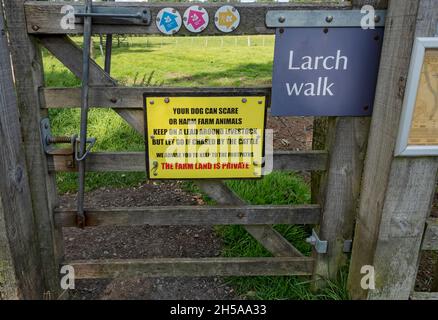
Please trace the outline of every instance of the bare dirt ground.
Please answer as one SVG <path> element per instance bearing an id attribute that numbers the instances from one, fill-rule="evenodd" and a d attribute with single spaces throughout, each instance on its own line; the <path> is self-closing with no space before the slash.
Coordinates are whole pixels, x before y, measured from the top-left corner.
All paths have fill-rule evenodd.
<path id="1" fill-rule="evenodd" d="M 136 259 L 157 257 L 209 257 L 220 256 L 222 242 L 216 235 L 212 227 L 189 227 L 179 226 L 161 227 L 138 226 L 134 227 L 110 227 L 88 228 L 84 230 L 73 228 L 64 229 L 66 260 L 99 259 Z M 76 289 L 71 296 L 72 299 L 146 299 L 150 300 L 171 299 L 205 299 L 209 300 L 224 299 L 241 299 L 225 282 L 223 278 L 137 278 L 135 279 L 91 280 L 76 281 Z M 201 205 L 203 200 L 198 196 L 183 191 L 180 182 L 169 182 L 161 183 L 147 182 L 134 188 L 120 189 L 98 189 L 86 195 L 86 207 L 129 207 L 177 205 Z M 297 150 L 310 149 L 312 140 L 312 118 L 268 118 L 267 128 L 273 129 L 275 139 L 274 148 L 278 150 Z M 76 195 L 66 194 L 61 197 L 61 206 L 74 208 L 76 203 Z"/>

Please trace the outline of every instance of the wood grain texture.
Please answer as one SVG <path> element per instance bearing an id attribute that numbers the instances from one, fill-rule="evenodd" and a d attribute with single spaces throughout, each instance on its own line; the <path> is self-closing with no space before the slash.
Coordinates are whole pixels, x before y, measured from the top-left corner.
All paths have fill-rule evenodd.
<path id="1" fill-rule="evenodd" d="M 260 226 L 256 225 L 246 225 L 245 230 L 251 235 L 270 252 L 275 256 L 279 257 L 302 256 L 301 252 L 298 250 L 271 226 L 267 225 Z M 215 180 L 199 180 L 195 182 L 199 188 L 220 205 L 238 205 L 242 206 L 246 203 L 241 199 L 221 181 Z"/>
<path id="2" fill-rule="evenodd" d="M 395 159 L 391 169 L 391 178 L 387 190 L 374 258 L 374 265 L 377 274 L 376 289 L 369 292 L 369 299 L 408 299 L 414 288 L 419 261 L 419 255 L 422 237 L 424 232 L 426 218 L 430 215 L 430 210 L 435 192 L 436 182 L 435 178 L 438 171 L 438 158 L 432 168 L 430 159 Z"/>
<path id="3" fill-rule="evenodd" d="M 162 258 L 138 260 L 101 260 L 79 261 L 68 261 L 65 263 L 74 267 L 76 279 L 122 278 L 137 277 L 198 277 L 221 276 L 259 276 L 264 275 L 268 276 L 295 275 L 307 275 L 311 274 L 312 270 L 313 259 L 304 257 L 297 257 L 291 258 L 284 257 L 280 258 Z"/>
<path id="4" fill-rule="evenodd" d="M 144 152 L 92 152 L 87 159 L 87 170 L 94 172 L 141 172 L 146 170 L 145 161 L 145 156 Z M 315 170 L 324 171 L 327 167 L 327 153 L 324 151 L 278 151 L 274 153 L 274 170 L 310 171 Z M 53 155 L 48 157 L 48 164 L 50 172 L 73 172 L 77 171 L 77 167 L 73 168 L 68 164 L 72 162 L 72 157 L 63 155 Z"/>
<path id="5" fill-rule="evenodd" d="M 438 300 L 438 292 L 414 292 L 411 297 L 411 300 Z"/>
<path id="6" fill-rule="evenodd" d="M 424 234 L 422 245 L 422 250 L 433 250 L 438 251 L 438 218 L 429 218 L 426 223 L 426 230 Z"/>
<path id="7" fill-rule="evenodd" d="M 36 264 L 37 271 L 44 280 L 46 290 L 50 290 L 55 297 L 59 291 L 58 266 L 63 254 L 62 237 L 60 230 L 55 230 L 53 218 L 53 209 L 57 204 L 57 196 L 54 176 L 47 171 L 47 163 L 45 154 L 42 147 L 39 127 L 41 118 L 47 116 L 47 112 L 41 111 L 44 101 L 39 99 L 38 88 L 44 85 L 42 60 L 40 50 L 33 37 L 27 34 L 24 10 L 24 0 L 4 1 L 4 11 L 7 24 L 16 88 L 21 125 L 22 143 L 25 152 L 26 164 L 30 173 L 28 177 L 36 227 L 38 235 L 37 243 L 39 247 L 42 261 L 41 269 Z"/>
<path id="8" fill-rule="evenodd" d="M 6 32 L 1 32 L 0 37 L 0 165 L 0 223 L 0 300 L 13 299 L 37 299 L 41 297 L 44 290 L 44 282 L 39 273 L 42 266 L 38 244 L 37 231 L 34 220 L 32 202 L 28 180 L 28 175 L 24 149 L 21 143 L 22 139 L 17 100 L 13 81 L 10 56 Z M 0 4 L 0 30 L 6 30 L 3 15 L 3 8 Z"/>
<path id="9" fill-rule="evenodd" d="M 175 225 L 248 225 L 275 224 L 298 224 L 302 225 L 319 223 L 320 215 L 320 207 L 317 205 L 298 205 L 296 206 L 176 206 L 174 207 L 168 206 L 137 208 L 86 208 L 86 226 L 121 225 L 150 225 L 154 226 Z M 56 223 L 63 227 L 72 227 L 76 226 L 76 211 L 68 209 L 58 209 L 56 212 Z"/>
<path id="10" fill-rule="evenodd" d="M 387 19 L 380 72 L 371 127 L 360 202 L 349 280 L 350 293 L 354 299 L 408 299 L 413 289 L 416 277 L 419 252 L 426 219 L 430 212 L 437 173 L 437 160 L 433 158 L 393 158 L 396 140 L 413 42 L 415 36 L 429 36 L 435 34 L 438 15 L 438 9 L 433 0 L 418 1 L 391 1 Z M 365 265 L 373 265 L 376 271 L 376 290 L 365 291 L 360 286 L 360 269 Z"/>
<path id="11" fill-rule="evenodd" d="M 330 118 L 328 125 L 327 147 L 329 154 L 329 164 L 328 169 L 321 179 L 321 193 L 319 197 L 320 203 L 323 209 L 322 221 L 319 227 L 319 235 L 320 239 L 328 241 L 328 252 L 324 254 L 315 254 L 314 288 L 320 288 L 326 285 L 326 280 L 335 280 L 341 267 L 347 264 L 347 258 L 344 252 L 344 241 L 352 239 L 357 204 L 360 193 L 360 186 L 369 128 L 370 118 L 348 118 Z"/>
<path id="12" fill-rule="evenodd" d="M 266 14 L 268 10 L 295 10 L 338 9 L 349 9 L 351 6 L 349 1 L 344 1 L 340 3 L 324 1 L 316 2 L 317 1 L 310 2 L 282 3 L 271 4 L 265 3 L 252 3 L 248 4 L 242 3 L 233 3 L 233 6 L 237 8 L 241 17 L 241 21 L 239 26 L 234 32 L 227 34 L 220 32 L 215 26 L 213 22 L 213 18 L 216 11 L 223 4 L 217 4 L 213 3 L 209 4 L 203 3 L 202 5 L 207 11 L 210 18 L 210 22 L 208 26 L 200 35 L 228 35 L 257 34 L 273 34 L 275 30 L 266 27 L 265 20 Z M 26 11 L 28 32 L 32 34 L 78 34 L 83 33 L 83 25 L 78 23 L 75 29 L 62 30 L 60 22 L 62 18 L 61 7 L 65 4 L 59 3 L 52 3 L 45 1 L 29 1 L 26 5 Z M 153 20 L 150 26 L 108 25 L 94 25 L 93 32 L 97 34 L 111 34 L 115 33 L 124 34 L 161 34 L 157 28 L 154 20 L 159 10 L 163 8 L 163 4 L 157 3 L 138 4 L 115 3 L 111 4 L 102 4 L 102 5 L 144 8 L 148 6 L 151 10 Z M 186 8 L 192 5 L 191 3 L 172 3 L 172 7 L 178 10 L 182 16 Z M 187 31 L 184 25 L 176 35 L 181 36 L 193 34 Z M 164 7 L 169 6 L 166 3 Z"/>
<path id="13" fill-rule="evenodd" d="M 143 109 L 144 105 L 143 94 L 152 95 L 163 95 L 167 94 L 172 95 L 179 94 L 181 95 L 186 94 L 191 95 L 196 94 L 210 96 L 237 95 L 251 94 L 254 95 L 266 96 L 268 101 L 267 105 L 269 105 L 269 101 L 271 94 L 271 87 L 233 88 L 219 87 L 213 88 L 203 87 L 191 87 L 187 88 L 175 87 L 106 87 L 92 86 L 90 89 L 90 106 L 100 108 L 127 109 Z M 46 100 L 46 108 L 78 108 L 80 105 L 80 88 L 41 88 L 40 92 Z"/>

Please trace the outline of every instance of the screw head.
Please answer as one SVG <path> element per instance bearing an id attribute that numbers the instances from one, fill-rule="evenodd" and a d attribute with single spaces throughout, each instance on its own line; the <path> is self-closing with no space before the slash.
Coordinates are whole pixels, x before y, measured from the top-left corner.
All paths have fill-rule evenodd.
<path id="1" fill-rule="evenodd" d="M 284 23 L 286 20 L 287 19 L 283 16 L 281 16 L 278 18 L 278 22 L 280 23 Z"/>
<path id="2" fill-rule="evenodd" d="M 242 100 L 242 103 L 246 103 L 247 101 L 246 97 L 245 99 L 244 97 Z"/>
<path id="3" fill-rule="evenodd" d="M 151 139 L 155 139 L 155 136 L 153 135 L 150 136 Z M 155 162 L 154 163 L 155 165 Z"/>
<path id="4" fill-rule="evenodd" d="M 376 23 L 380 22 L 381 18 L 380 16 L 376 15 L 374 19 L 374 20 Z"/>
<path id="5" fill-rule="evenodd" d="M 327 16 L 326 18 L 326 22 L 329 23 L 331 23 L 334 19 L 334 17 L 332 16 Z"/>
<path id="6" fill-rule="evenodd" d="M 36 25 L 33 25 L 32 28 L 32 30 L 37 31 L 41 28 L 40 27 Z"/>
<path id="7" fill-rule="evenodd" d="M 152 106 L 154 104 L 154 100 L 152 100 L 149 102 Z"/>
<path id="8" fill-rule="evenodd" d="M 165 103 L 169 103 L 170 102 L 170 98 L 166 97 L 164 100 Z"/>

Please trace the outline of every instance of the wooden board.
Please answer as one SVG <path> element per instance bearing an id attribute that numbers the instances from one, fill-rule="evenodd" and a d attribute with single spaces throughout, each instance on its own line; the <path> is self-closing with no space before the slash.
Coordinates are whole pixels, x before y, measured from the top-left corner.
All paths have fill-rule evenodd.
<path id="1" fill-rule="evenodd" d="M 168 258 L 136 260 L 100 260 L 78 261 L 68 261 L 64 263 L 73 266 L 76 279 L 122 278 L 133 277 L 181 277 L 185 276 L 189 277 L 228 276 L 259 276 L 264 275 L 268 276 L 295 275 L 309 275 L 312 271 L 313 259 L 305 257 L 283 257 L 281 258 Z"/>
<path id="2" fill-rule="evenodd" d="M 32 199 L 36 229 L 31 231 L 39 234 L 36 243 L 39 247 L 43 263 L 39 269 L 38 265 L 33 266 L 45 283 L 45 290 L 50 290 L 55 297 L 60 292 L 59 279 L 59 263 L 63 255 L 62 233 L 54 228 L 53 215 L 53 209 L 58 202 L 56 187 L 55 176 L 47 171 L 47 159 L 42 146 L 40 131 L 40 119 L 47 116 L 47 110 L 43 110 L 44 100 L 40 100 L 38 88 L 44 86 L 44 72 L 41 51 L 35 38 L 27 34 L 24 7 L 25 0 L 16 0 L 14 1 L 3 1 L 5 17 L 7 22 L 8 37 L 11 53 L 20 118 L 22 139 L 20 141 L 25 153 L 27 166 L 31 172 L 28 176 L 30 189 L 29 193 Z M 40 292 L 41 297 L 44 292 Z M 27 256 L 22 258 L 26 260 Z"/>
<path id="3" fill-rule="evenodd" d="M 143 152 L 91 152 L 87 159 L 87 171 L 100 172 L 141 172 L 146 170 L 145 157 Z M 274 153 L 274 170 L 312 171 L 322 171 L 327 169 L 327 152 L 323 151 L 278 151 Z M 73 169 L 70 165 L 72 162 L 72 156 L 57 155 L 48 157 L 48 164 L 50 172 L 73 172 L 77 171 L 77 167 Z"/>
<path id="4" fill-rule="evenodd" d="M 233 3 L 240 13 L 241 18 L 241 22 L 239 26 L 234 32 L 228 33 L 221 32 L 214 26 L 213 19 L 216 10 L 224 4 L 217 4 L 213 3 L 209 4 L 203 3 L 202 5 L 207 11 L 210 18 L 210 22 L 208 26 L 200 35 L 223 35 L 262 34 L 273 34 L 275 29 L 266 28 L 265 17 L 268 10 L 291 10 L 334 9 L 347 9 L 351 8 L 350 2 L 346 1 L 339 3 L 323 1 L 307 1 L 309 2 L 283 3 L 272 4 L 262 3 Z M 26 12 L 28 32 L 32 34 L 78 34 L 83 33 L 83 25 L 78 23 L 76 29 L 62 29 L 60 23 L 63 16 L 61 9 L 65 3 L 56 3 L 45 1 L 30 1 L 26 3 Z M 168 7 L 170 4 L 150 3 L 113 3 L 107 4 L 103 3 L 102 6 L 135 7 L 142 8 L 146 7 L 151 9 L 153 23 L 149 26 L 139 25 L 141 26 L 115 25 L 93 25 L 93 33 L 98 34 L 161 34 L 155 24 L 155 18 L 160 10 L 164 7 Z M 179 11 L 182 17 L 185 10 L 193 4 L 191 3 L 172 3 L 171 6 Z M 182 27 L 176 35 L 197 35 L 192 33 L 188 32 L 186 28 Z"/>
<path id="5" fill-rule="evenodd" d="M 420 77 L 420 81 L 417 94 L 417 98 L 414 110 L 413 118 L 408 141 L 408 145 L 433 145 L 438 146 L 438 49 L 426 49 L 423 65 Z"/>
<path id="6" fill-rule="evenodd" d="M 364 265 L 374 265 L 374 256 L 376 245 L 378 241 L 379 228 L 389 180 L 403 100 L 404 89 L 405 89 L 417 18 L 418 2 L 410 1 L 399 2 L 391 2 L 387 15 L 387 23 L 383 45 L 379 76 L 374 107 L 362 180 L 361 192 L 357 217 L 354 242 L 349 274 L 348 285 L 349 292 L 353 299 L 368 299 L 368 291 L 363 289 L 360 284 L 363 275 L 360 271 Z"/>
<path id="7" fill-rule="evenodd" d="M 426 226 L 426 230 L 423 239 L 422 246 L 422 250 L 438 250 L 438 218 L 429 218 L 427 221 Z"/>
<path id="8" fill-rule="evenodd" d="M 356 214 L 356 208 L 360 193 L 360 187 L 370 122 L 369 118 L 359 117 L 353 118 L 349 117 L 339 118 L 329 118 L 328 125 L 327 146 L 330 157 L 328 169 L 322 177 L 322 183 L 319 198 L 324 213 L 319 228 L 319 238 L 329 242 L 327 254 L 316 254 L 314 280 L 320 280 L 313 283 L 315 289 L 325 287 L 327 279 L 337 280 L 339 270 L 349 262 L 344 251 L 344 242 L 352 239 Z"/>
<path id="9" fill-rule="evenodd" d="M 28 175 L 24 149 L 22 145 L 22 139 L 17 101 L 11 67 L 10 52 L 8 46 L 7 33 L 3 31 L 0 35 L 0 163 L 0 221 L 0 300 L 13 299 L 40 299 L 44 288 L 44 280 L 39 273 L 42 267 L 37 239 L 37 231 L 35 223 L 30 189 L 28 181 Z M 5 22 L 3 16 L 3 8 L 0 4 L 0 30 L 5 30 Z"/>
<path id="10" fill-rule="evenodd" d="M 315 224 L 319 223 L 320 213 L 320 208 L 318 205 L 272 206 L 268 205 L 264 206 L 174 206 L 147 207 L 141 208 L 86 208 L 86 226 L 121 225 L 152 225 L 156 226 L 171 225 L 249 225 L 276 224 Z M 76 210 L 66 209 L 58 209 L 56 212 L 56 223 L 61 226 L 66 227 L 72 227 L 76 226 Z"/>
<path id="11" fill-rule="evenodd" d="M 411 297 L 411 300 L 438 300 L 438 292 L 414 292 Z"/>
<path id="12" fill-rule="evenodd" d="M 271 87 L 265 87 L 236 88 L 220 87 L 213 88 L 205 87 L 190 87 L 186 88 L 176 87 L 125 87 L 119 86 L 115 87 L 101 86 L 90 86 L 90 106 L 94 108 L 131 109 L 143 109 L 144 100 L 143 95 L 146 94 L 149 96 L 154 95 L 176 94 L 181 95 L 186 94 L 213 95 L 234 95 L 247 94 L 265 96 L 267 97 L 267 105 L 269 105 L 269 100 L 271 93 Z M 40 94 L 46 101 L 46 108 L 76 108 L 80 107 L 81 88 L 40 88 Z"/>

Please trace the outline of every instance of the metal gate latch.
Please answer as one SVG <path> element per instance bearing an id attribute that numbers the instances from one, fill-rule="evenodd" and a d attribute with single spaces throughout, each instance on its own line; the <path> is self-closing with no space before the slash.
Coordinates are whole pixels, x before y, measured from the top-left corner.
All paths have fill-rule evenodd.
<path id="1" fill-rule="evenodd" d="M 320 254 L 324 254 L 327 253 L 328 249 L 328 241 L 326 241 L 320 240 L 317 234 L 313 228 L 312 230 L 312 234 L 308 239 L 307 237 L 306 242 L 310 243 L 315 248 L 316 252 Z"/>
<path id="2" fill-rule="evenodd" d="M 44 152 L 49 155 L 64 157 L 66 159 L 65 162 L 66 167 L 73 169 L 76 167 L 76 162 L 82 160 L 78 158 L 77 152 L 79 141 L 77 135 L 67 136 L 52 136 L 51 131 L 50 122 L 48 118 L 43 118 L 40 123 L 42 142 Z M 87 139 L 88 148 L 85 156 L 89 154 L 90 149 L 95 145 L 96 139 L 92 137 Z M 52 145 L 57 144 L 70 144 L 70 148 L 56 148 Z"/>

